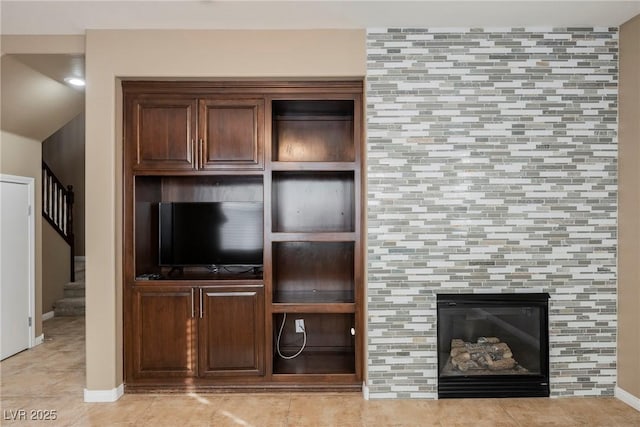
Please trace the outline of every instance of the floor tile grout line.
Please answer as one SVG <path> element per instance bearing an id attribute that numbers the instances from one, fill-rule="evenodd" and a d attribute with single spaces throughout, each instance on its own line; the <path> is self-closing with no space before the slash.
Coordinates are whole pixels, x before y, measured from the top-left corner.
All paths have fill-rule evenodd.
<path id="1" fill-rule="evenodd" d="M 494 400 L 490 405 L 499 410 L 485 413 L 484 408 L 489 402 L 474 402 L 470 399 L 462 403 L 471 410 L 465 415 L 455 408 L 433 401 L 418 404 L 417 408 L 434 410 L 441 414 L 427 420 L 435 427 L 447 427 L 447 416 L 462 416 L 463 422 L 473 424 L 476 411 L 482 416 L 482 422 L 500 421 L 518 427 L 538 425 L 531 415 L 536 410 L 549 417 L 546 421 L 551 420 L 550 416 L 557 416 L 556 421 L 565 421 L 567 426 L 587 425 L 596 426 L 599 420 L 611 419 L 610 425 L 640 425 L 640 413 L 628 408 L 616 400 L 594 398 L 582 400 L 577 399 L 514 399 Z M 73 403 L 72 407 L 79 411 L 79 415 L 68 413 L 65 425 L 83 426 L 90 421 L 90 412 L 100 404 L 85 404 L 81 396 L 71 396 L 83 387 L 79 382 L 79 376 L 71 377 L 67 375 L 66 382 L 62 380 L 46 385 L 52 389 L 56 388 L 56 384 L 72 391 L 64 391 L 64 396 L 61 400 L 59 395 L 43 395 L 35 387 L 31 390 L 27 389 L 23 394 L 18 391 L 9 389 L 11 396 L 4 393 L 5 388 L 3 387 L 2 399 L 17 405 L 23 403 L 33 405 L 41 398 L 43 403 L 63 405 L 69 402 Z M 315 394 L 298 394 L 290 393 L 278 393 L 279 408 L 287 408 L 283 416 L 278 408 L 277 417 L 271 418 L 275 423 L 287 427 L 299 427 L 293 424 L 311 425 L 314 420 L 305 409 L 307 402 L 314 402 Z M 395 404 L 391 399 L 388 405 L 382 405 L 375 409 L 368 401 L 354 400 L 359 409 L 357 421 L 352 425 L 361 425 L 365 427 L 380 427 L 380 414 L 390 417 L 389 420 L 397 421 L 398 426 L 410 426 L 409 418 L 404 417 L 403 408 L 416 408 L 411 403 Z M 115 418 L 118 412 L 122 410 L 123 404 L 148 408 L 155 403 L 160 408 L 168 403 L 162 395 L 155 396 L 147 400 L 128 399 L 126 394 L 123 400 L 112 404 L 112 408 L 103 413 L 110 414 L 112 409 Z M 331 420 L 353 421 L 356 414 L 352 411 L 344 414 L 336 409 L 346 395 L 338 393 L 330 393 L 330 402 L 337 402 L 337 407 L 328 402 Z M 59 348 L 51 346 L 45 349 L 55 352 L 77 349 L 84 346 L 83 340 L 74 340 L 74 342 Z M 62 375 L 77 371 L 77 369 L 67 367 L 47 370 Z M 596 415 L 592 418 L 584 414 L 585 405 L 592 405 L 595 401 Z M 319 413 L 316 422 L 320 425 L 328 420 L 322 418 L 323 411 L 310 411 Z M 136 418 L 127 418 L 124 422 L 135 426 L 141 415 Z M 258 418 L 249 425 L 263 425 L 264 419 Z M 27 365 L 17 369 L 33 373 Z M 0 365 L 3 374 L 6 368 L 4 360 Z M 242 408 L 236 410 L 235 414 L 243 414 Z M 195 422 L 202 421 L 206 423 L 207 419 L 194 419 Z M 81 333 L 74 327 L 72 331 L 75 334 Z M 37 363 L 37 357 L 28 363 Z M 36 374 L 35 383 L 42 372 Z M 260 397 L 256 397 L 256 402 L 260 401 Z M 37 356 L 42 358 L 42 351 Z M 66 340 L 61 336 L 60 341 Z M 621 420 L 628 420 L 627 424 Z M 396 425 L 391 422 L 387 425 Z M 248 399 L 253 398 L 249 394 Z M 24 361 L 17 364 L 22 365 Z M 295 400 L 300 396 L 300 400 Z"/>
<path id="2" fill-rule="evenodd" d="M 285 421 L 284 427 L 289 427 L 289 418 L 291 409 L 292 399 L 292 394 L 290 393 L 288 393 L 288 402 L 286 414 L 285 418 L 284 422 Z"/>
<path id="3" fill-rule="evenodd" d="M 521 424 L 517 421 L 519 420 L 515 419 L 508 409 L 503 407 L 501 403 L 500 406 L 504 413 L 513 421 L 514 425 L 514 427 L 521 427 Z"/>

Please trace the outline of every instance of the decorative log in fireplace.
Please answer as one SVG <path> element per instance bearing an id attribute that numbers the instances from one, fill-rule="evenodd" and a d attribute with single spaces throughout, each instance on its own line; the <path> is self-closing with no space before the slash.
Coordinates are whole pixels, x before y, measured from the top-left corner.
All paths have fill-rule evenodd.
<path id="1" fill-rule="evenodd" d="M 527 369 L 519 365 L 515 360 L 512 352 L 508 345 L 496 337 L 479 337 L 476 343 L 465 342 L 461 339 L 452 339 L 450 357 L 448 363 L 445 365 L 444 372 L 450 374 L 457 372 L 472 374 L 506 373 L 523 374 L 528 372 Z"/>
<path id="2" fill-rule="evenodd" d="M 540 397 L 549 396 L 548 313 L 548 293 L 526 294 L 438 294 L 437 300 L 438 366 L 438 398 L 485 397 Z"/>

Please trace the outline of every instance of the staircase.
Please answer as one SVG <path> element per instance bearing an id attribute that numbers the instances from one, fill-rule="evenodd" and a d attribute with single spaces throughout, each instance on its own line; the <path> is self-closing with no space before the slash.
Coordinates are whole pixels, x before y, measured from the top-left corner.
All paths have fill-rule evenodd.
<path id="1" fill-rule="evenodd" d="M 68 244 L 70 249 L 70 262 L 69 269 L 71 282 L 75 282 L 75 268 L 74 264 L 75 246 L 73 228 L 73 211 L 74 197 L 73 186 L 69 185 L 65 187 L 60 180 L 52 171 L 50 167 L 43 160 L 42 165 L 42 213 L 43 217 L 58 233 Z"/>
<path id="2" fill-rule="evenodd" d="M 64 298 L 61 299 L 55 302 L 54 309 L 55 317 L 64 316 L 84 316 L 85 312 L 85 260 L 75 260 L 74 264 L 75 276 L 75 281 L 64 284 Z"/>

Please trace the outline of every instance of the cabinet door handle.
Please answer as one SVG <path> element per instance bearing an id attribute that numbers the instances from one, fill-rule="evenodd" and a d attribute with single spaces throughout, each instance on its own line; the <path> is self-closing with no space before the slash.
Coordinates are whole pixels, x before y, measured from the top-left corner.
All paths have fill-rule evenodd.
<path id="1" fill-rule="evenodd" d="M 195 309 L 194 292 L 194 288 L 191 288 L 191 317 L 194 318 L 195 318 Z"/>
<path id="2" fill-rule="evenodd" d="M 204 166 L 204 142 L 202 138 L 200 139 L 199 150 L 199 158 L 200 162 L 199 167 L 201 170 Z"/>
<path id="3" fill-rule="evenodd" d="M 195 168 L 197 168 L 198 162 L 198 149 L 196 141 L 193 139 L 191 139 L 192 153 L 192 158 L 194 161 Z"/>
<path id="4" fill-rule="evenodd" d="M 204 307 L 203 300 L 203 291 L 201 287 L 200 289 L 200 298 L 199 309 L 200 307 L 199 314 L 199 315 L 202 320 L 203 316 Z"/>

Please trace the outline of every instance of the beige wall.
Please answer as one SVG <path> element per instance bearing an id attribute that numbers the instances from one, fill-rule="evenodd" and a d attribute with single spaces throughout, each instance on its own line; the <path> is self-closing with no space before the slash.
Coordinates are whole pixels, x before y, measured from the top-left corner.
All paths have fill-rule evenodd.
<path id="1" fill-rule="evenodd" d="M 84 101 L 82 92 L 72 88 L 43 74 L 27 65 L 19 59 L 19 55 L 3 55 L 0 62 L 2 74 L 0 83 L 2 106 L 0 117 L 2 121 L 2 129 L 15 134 L 42 141 L 52 134 L 75 116 L 82 110 Z"/>
<path id="2" fill-rule="evenodd" d="M 86 322 L 87 390 L 110 390 L 122 384 L 122 276 L 121 272 L 122 172 L 121 108 L 119 78 L 196 78 L 205 79 L 254 78 L 327 78 L 364 77 L 366 69 L 365 30 L 326 31 L 88 31 L 86 38 L 86 171 L 86 263 L 87 297 Z"/>
<path id="3" fill-rule="evenodd" d="M 35 178 L 35 194 L 36 204 L 34 208 L 35 216 L 35 285 L 35 304 L 36 310 L 34 322 L 36 338 L 42 334 L 42 254 L 39 249 L 42 245 L 41 185 L 41 142 L 2 131 L 0 135 L 0 173 L 29 177 Z"/>
<path id="4" fill-rule="evenodd" d="M 2 35 L 0 45 L 2 55 L 3 54 L 84 54 L 85 37 L 78 35 L 50 35 L 46 36 L 32 35 Z"/>
<path id="5" fill-rule="evenodd" d="M 640 399 L 640 42 L 640 16 L 637 16 L 620 27 L 619 132 L 619 223 L 618 268 L 619 272 L 618 295 L 618 387 Z"/>
<path id="6" fill-rule="evenodd" d="M 42 223 L 42 312 L 47 313 L 54 309 L 53 304 L 59 299 L 63 298 L 64 292 L 64 285 L 70 280 L 70 255 L 69 246 L 66 242 L 45 219 Z"/>

